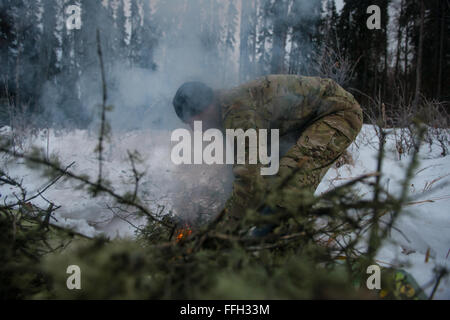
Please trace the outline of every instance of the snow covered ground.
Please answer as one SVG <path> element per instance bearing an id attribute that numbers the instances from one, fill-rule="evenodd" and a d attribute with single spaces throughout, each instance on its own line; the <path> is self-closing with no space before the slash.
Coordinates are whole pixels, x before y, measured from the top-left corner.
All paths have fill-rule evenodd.
<path id="1" fill-rule="evenodd" d="M 450 187 L 445 183 L 450 183 L 450 156 L 442 157 L 439 144 L 423 145 L 420 154 L 420 165 L 415 174 L 410 187 L 410 191 L 413 198 L 398 220 L 390 237 L 376 257 L 381 265 L 392 265 L 403 268 L 414 276 L 420 285 L 427 286 L 426 293 L 431 293 L 434 267 L 442 265 L 450 269 Z M 104 167 L 107 176 L 117 192 L 121 193 L 127 190 L 133 190 L 133 178 L 126 155 L 127 150 L 138 150 L 144 159 L 139 168 L 146 171 L 141 186 L 140 193 L 150 207 L 156 211 L 164 204 L 166 212 L 173 208 L 175 198 L 183 192 L 177 174 L 178 169 L 170 162 L 170 132 L 151 130 L 139 130 L 113 136 L 105 151 L 106 159 Z M 58 223 L 75 228 L 79 232 L 92 236 L 103 232 L 112 237 L 117 236 L 127 237 L 133 236 L 135 228 L 119 214 L 115 215 L 107 205 L 111 203 L 107 196 L 102 196 L 92 199 L 83 190 L 74 190 L 72 181 L 61 180 L 45 192 L 45 197 L 61 206 L 54 215 Z M 28 141 L 25 145 L 36 145 L 46 149 L 48 144 L 48 151 L 58 155 L 63 164 L 75 163 L 70 170 L 96 177 L 98 166 L 94 150 L 97 143 L 96 135 L 83 130 L 52 132 L 48 136 L 44 131 Z M 355 163 L 330 169 L 317 190 L 318 194 L 360 175 L 373 172 L 376 170 L 377 138 L 373 127 L 366 124 L 355 142 L 349 149 Z M 384 162 L 382 183 L 394 194 L 399 192 L 402 179 L 411 157 L 404 155 L 400 161 L 395 148 L 395 140 L 393 136 L 389 136 L 386 144 L 387 154 Z M 16 161 L 9 162 L 1 161 L 2 168 L 13 177 L 20 177 L 29 192 L 40 190 L 48 182 L 40 174 L 27 168 L 23 163 Z M 439 299 L 450 299 L 450 280 L 448 276 L 441 284 L 435 296 Z M 2 187 L 0 191 L 3 200 L 7 196 L 11 196 L 15 189 Z M 208 176 L 200 172 L 195 178 L 198 183 L 208 183 Z M 42 198 L 36 198 L 35 204 L 45 206 L 47 202 Z M 143 224 L 145 220 L 130 219 L 134 225 Z M 363 187 L 359 190 L 363 196 L 371 197 Z M 7 134 L 7 128 L 1 128 L 0 134 Z"/>
<path id="2" fill-rule="evenodd" d="M 377 258 L 380 265 L 393 265 L 401 268 L 412 274 L 421 286 L 428 286 L 425 293 L 430 294 L 433 286 L 433 269 L 437 266 L 450 266 L 450 185 L 444 185 L 450 183 L 450 156 L 441 157 L 442 150 L 438 144 L 432 144 L 431 148 L 427 145 L 423 145 L 419 154 L 420 163 L 411 182 L 410 190 L 411 204 L 405 208 L 397 221 L 389 239 L 379 252 Z M 372 126 L 365 125 L 363 129 L 355 142 L 349 149 L 354 161 L 354 165 L 346 165 L 336 169 L 330 169 L 317 190 L 318 194 L 349 180 L 347 179 L 376 171 L 378 148 L 378 139 Z M 395 135 L 389 135 L 386 142 L 386 157 L 383 164 L 382 184 L 394 195 L 399 193 L 405 173 L 405 169 L 411 161 L 411 157 L 403 155 L 400 161 L 395 148 Z M 441 284 L 434 298 L 439 299 L 450 299 L 450 280 L 448 276 Z M 360 194 L 370 198 L 373 196 L 363 186 L 360 190 Z M 427 250 L 429 258 L 426 263 Z"/>

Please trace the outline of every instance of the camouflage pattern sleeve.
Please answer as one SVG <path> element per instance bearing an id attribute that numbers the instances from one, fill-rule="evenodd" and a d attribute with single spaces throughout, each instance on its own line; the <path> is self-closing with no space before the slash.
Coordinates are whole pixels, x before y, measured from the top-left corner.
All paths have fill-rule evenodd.
<path id="1" fill-rule="evenodd" d="M 245 147 L 245 154 L 246 164 L 236 164 L 236 151 L 233 167 L 233 172 L 235 179 L 233 184 L 232 195 L 229 199 L 226 205 L 229 219 L 237 219 L 243 216 L 247 208 L 256 207 L 262 202 L 262 198 L 264 194 L 264 179 L 260 172 L 261 164 L 248 164 L 249 154 L 248 142 Z M 225 130 L 230 129 L 241 129 L 245 131 L 249 129 L 257 129 L 267 128 L 267 122 L 263 121 L 257 109 L 256 101 L 244 90 L 238 89 L 230 95 L 230 101 L 224 117 L 223 126 Z"/>
<path id="2" fill-rule="evenodd" d="M 331 166 L 342 154 L 355 139 L 361 129 L 363 121 L 362 111 L 358 103 L 352 96 L 333 81 L 329 79 L 313 78 L 318 82 L 318 86 L 309 89 L 317 94 L 308 98 L 308 108 L 313 109 L 309 112 L 310 118 L 303 125 L 297 141 L 280 160 L 280 171 L 271 186 L 281 192 L 276 204 L 284 208 L 290 204 L 286 199 L 294 193 L 298 195 L 302 191 L 314 192 L 325 174 Z M 291 115 L 291 119 L 297 119 L 300 123 L 302 119 L 301 107 L 298 115 Z M 283 181 L 283 190 L 278 190 L 281 183 Z"/>

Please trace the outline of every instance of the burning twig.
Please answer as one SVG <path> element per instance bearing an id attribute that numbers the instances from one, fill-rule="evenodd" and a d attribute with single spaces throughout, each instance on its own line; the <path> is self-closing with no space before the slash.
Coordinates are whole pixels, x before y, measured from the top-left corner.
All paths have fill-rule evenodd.
<path id="1" fill-rule="evenodd" d="M 192 230 L 190 226 L 186 223 L 184 227 L 180 228 L 176 233 L 177 234 L 176 239 L 177 242 L 184 240 L 192 234 Z"/>
<path id="2" fill-rule="evenodd" d="M 98 176 L 98 185 L 102 184 L 102 173 L 103 151 L 103 141 L 105 136 L 106 130 L 106 110 L 107 90 L 104 67 L 102 52 L 100 40 L 100 33 L 97 28 L 96 40 L 97 38 L 97 51 L 99 58 L 100 62 L 101 74 L 102 86 L 102 90 L 103 94 L 102 94 L 101 117 L 101 122 L 99 138 L 99 143 L 97 148 L 98 154 L 99 169 Z"/>

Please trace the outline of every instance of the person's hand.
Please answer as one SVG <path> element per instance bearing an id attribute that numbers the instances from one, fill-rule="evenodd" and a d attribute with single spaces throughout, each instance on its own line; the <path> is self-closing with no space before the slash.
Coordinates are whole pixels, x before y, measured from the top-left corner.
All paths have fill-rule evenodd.
<path id="1" fill-rule="evenodd" d="M 270 223 L 259 227 L 255 227 L 251 230 L 250 235 L 253 237 L 263 237 L 267 235 L 273 231 L 277 226 L 276 224 Z M 271 215 L 275 214 L 275 211 L 269 207 L 268 206 L 264 206 L 262 210 L 261 209 L 259 213 L 262 215 Z"/>

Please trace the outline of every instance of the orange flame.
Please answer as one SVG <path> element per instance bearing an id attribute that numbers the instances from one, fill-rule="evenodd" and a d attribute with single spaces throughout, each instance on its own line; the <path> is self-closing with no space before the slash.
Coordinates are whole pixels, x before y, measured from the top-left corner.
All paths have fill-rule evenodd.
<path id="1" fill-rule="evenodd" d="M 182 228 L 178 230 L 176 240 L 177 242 L 181 241 L 181 240 L 186 238 L 193 233 L 189 225 L 186 224 L 185 227 Z"/>

